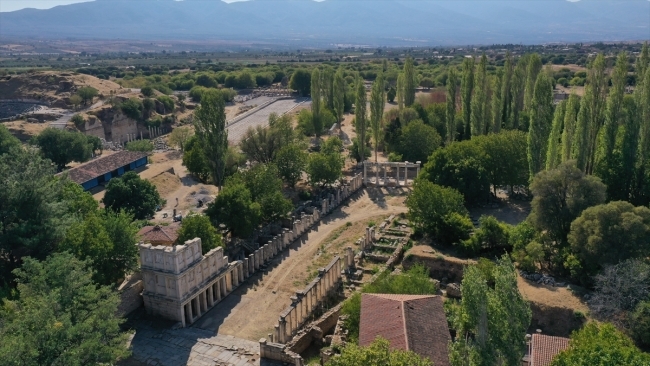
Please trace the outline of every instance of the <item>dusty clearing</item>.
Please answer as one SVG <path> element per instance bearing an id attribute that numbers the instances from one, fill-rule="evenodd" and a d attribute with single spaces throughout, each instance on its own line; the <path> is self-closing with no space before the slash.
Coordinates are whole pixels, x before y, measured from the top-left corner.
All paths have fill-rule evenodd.
<path id="1" fill-rule="evenodd" d="M 584 312 L 588 312 L 588 307 L 579 297 L 565 287 L 554 287 L 546 285 L 533 283 L 518 276 L 518 286 L 521 293 L 527 300 L 548 306 L 553 307 L 567 308 Z"/>
<path id="2" fill-rule="evenodd" d="M 23 120 L 17 120 L 15 121 L 5 122 L 1 123 L 10 131 L 10 133 L 14 136 L 23 142 L 27 142 L 33 137 L 39 134 L 48 127 L 49 123 L 30 123 Z"/>
<path id="3" fill-rule="evenodd" d="M 355 195 L 345 204 L 321 221 L 321 224 L 296 242 L 270 263 L 266 273 L 260 272 L 252 277 L 242 286 L 200 319 L 194 326 L 200 328 L 245 339 L 256 340 L 266 336 L 273 328 L 281 311 L 290 304 L 290 298 L 297 290 L 302 289 L 318 267 L 326 264 L 345 247 L 353 244 L 363 233 L 366 224 L 370 221 L 378 221 L 391 214 L 405 212 L 403 191 L 393 190 L 394 195 L 386 195 L 389 191 L 363 190 Z M 349 221 L 351 226 L 345 226 Z"/>
<path id="4" fill-rule="evenodd" d="M 164 172 L 148 180 L 155 185 L 159 193 L 162 197 L 166 197 L 177 190 L 181 185 L 181 181 L 179 177 L 175 175 L 168 172 Z"/>

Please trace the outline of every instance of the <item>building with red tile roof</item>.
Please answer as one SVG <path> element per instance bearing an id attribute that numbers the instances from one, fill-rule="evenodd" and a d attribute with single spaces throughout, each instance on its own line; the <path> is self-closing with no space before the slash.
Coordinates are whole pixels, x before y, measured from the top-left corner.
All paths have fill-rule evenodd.
<path id="1" fill-rule="evenodd" d="M 569 343 L 569 339 L 561 337 L 549 336 L 541 334 L 533 334 L 530 344 L 530 366 L 549 366 L 556 355 L 567 348 Z"/>
<path id="2" fill-rule="evenodd" d="M 379 336 L 388 340 L 392 349 L 409 350 L 429 359 L 437 366 L 449 366 L 448 347 L 451 338 L 443 306 L 443 302 L 441 296 L 425 295 L 362 294 L 361 303 L 361 312 L 359 342 L 360 346 L 368 346 Z"/>
<path id="3" fill-rule="evenodd" d="M 175 243 L 178 238 L 178 231 L 180 227 L 176 223 L 168 226 L 162 226 L 158 225 L 154 226 L 144 226 L 138 233 L 139 239 L 145 243 L 150 243 L 155 246 L 160 245 L 167 246 L 171 246 Z"/>
<path id="4" fill-rule="evenodd" d="M 103 183 L 108 182 L 111 178 L 120 176 L 130 170 L 134 170 L 139 167 L 147 165 L 147 152 L 127 151 L 121 151 L 110 155 L 101 157 L 80 165 L 60 174 L 67 174 L 70 180 L 82 186 L 86 190 L 90 189 Z"/>

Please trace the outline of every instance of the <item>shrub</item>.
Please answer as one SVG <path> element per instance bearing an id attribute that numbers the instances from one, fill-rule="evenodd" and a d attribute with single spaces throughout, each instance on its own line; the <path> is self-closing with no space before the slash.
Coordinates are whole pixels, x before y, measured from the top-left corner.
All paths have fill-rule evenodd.
<path id="1" fill-rule="evenodd" d="M 146 87 L 141 88 L 141 93 L 146 97 L 150 97 L 154 95 L 153 88 L 149 86 L 144 86 Z"/>
<path id="2" fill-rule="evenodd" d="M 86 121 L 85 120 L 80 114 L 75 114 L 71 119 L 71 120 L 75 125 L 77 128 L 81 128 L 81 126 L 85 124 Z"/>

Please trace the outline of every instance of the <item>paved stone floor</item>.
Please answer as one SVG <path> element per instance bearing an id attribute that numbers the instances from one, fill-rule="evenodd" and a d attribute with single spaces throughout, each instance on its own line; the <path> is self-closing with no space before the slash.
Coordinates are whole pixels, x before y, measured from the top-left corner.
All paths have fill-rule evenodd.
<path id="1" fill-rule="evenodd" d="M 167 322 L 145 318 L 134 321 L 131 325 L 135 332 L 130 340 L 132 353 L 132 357 L 123 364 L 128 365 L 179 366 L 224 366 L 228 365 L 241 366 L 275 366 L 281 364 L 265 360 L 260 361 L 259 348 L 260 343 L 224 335 L 217 335 L 213 332 L 190 327 L 178 329 L 173 329 Z"/>

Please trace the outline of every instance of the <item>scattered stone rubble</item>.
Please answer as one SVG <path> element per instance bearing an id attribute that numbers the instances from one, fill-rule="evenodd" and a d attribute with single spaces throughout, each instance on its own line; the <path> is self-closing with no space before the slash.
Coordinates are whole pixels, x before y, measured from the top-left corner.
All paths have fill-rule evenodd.
<path id="1" fill-rule="evenodd" d="M 557 287 L 565 287 L 566 283 L 562 282 L 558 282 L 552 277 L 544 274 L 536 273 L 529 273 L 523 270 L 520 271 L 520 276 L 525 279 L 533 282 L 539 284 L 543 284 L 552 286 Z"/>

